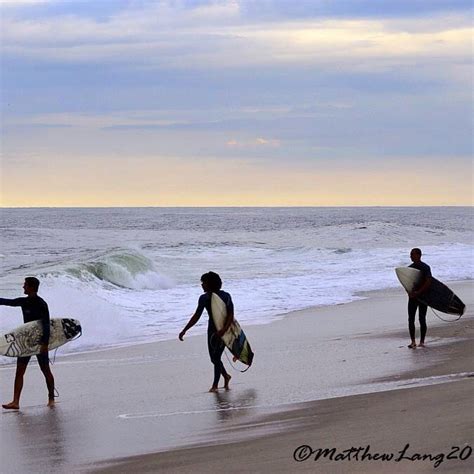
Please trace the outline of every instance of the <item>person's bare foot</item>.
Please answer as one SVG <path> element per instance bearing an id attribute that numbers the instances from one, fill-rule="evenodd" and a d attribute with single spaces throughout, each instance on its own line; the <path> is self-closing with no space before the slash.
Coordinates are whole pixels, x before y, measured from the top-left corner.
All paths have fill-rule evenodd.
<path id="1" fill-rule="evenodd" d="M 214 393 L 218 391 L 218 387 L 217 386 L 213 386 L 209 389 L 209 393 Z"/>
<path id="2" fill-rule="evenodd" d="M 407 347 L 411 349 L 415 349 L 416 347 L 416 343 L 412 342 L 412 343 L 407 346 Z"/>
<path id="3" fill-rule="evenodd" d="M 53 399 L 49 399 L 47 405 L 47 406 L 51 408 L 55 407 L 55 400 Z"/>
<path id="4" fill-rule="evenodd" d="M 225 381 L 224 386 L 225 390 L 230 390 L 229 385 L 229 383 L 232 377 L 229 375 L 225 376 L 224 377 Z"/>
<path id="5" fill-rule="evenodd" d="M 2 404 L 2 406 L 4 409 L 11 410 L 19 410 L 19 404 L 18 404 L 14 402 L 11 402 L 7 404 Z"/>

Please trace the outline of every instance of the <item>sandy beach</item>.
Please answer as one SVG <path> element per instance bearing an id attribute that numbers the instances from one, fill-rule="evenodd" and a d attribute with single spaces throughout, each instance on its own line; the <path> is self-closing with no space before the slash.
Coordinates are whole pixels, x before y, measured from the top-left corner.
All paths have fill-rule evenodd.
<path id="1" fill-rule="evenodd" d="M 57 358 L 53 369 L 60 394 L 56 409 L 46 409 L 44 383 L 36 364 L 32 363 L 27 373 L 20 412 L 2 412 L 1 434 L 2 458 L 8 460 L 1 472 L 203 472 L 222 468 L 229 472 L 381 472 L 429 472 L 472 472 L 474 458 L 470 453 L 474 433 L 472 419 L 474 314 L 471 309 L 474 302 L 473 282 L 469 281 L 449 284 L 468 306 L 467 312 L 459 322 L 443 323 L 429 311 L 427 349 L 407 350 L 406 296 L 401 289 L 365 294 L 364 299 L 344 305 L 314 308 L 289 314 L 272 324 L 244 327 L 255 352 L 254 366 L 244 374 L 232 370 L 231 391 L 208 394 L 212 373 L 204 335 L 188 336 L 183 343 L 176 340 L 151 343 Z M 10 400 L 15 366 L 2 366 L 1 370 L 1 400 Z M 336 449 L 331 456 L 342 460 L 316 459 L 319 448 Z M 390 461 L 375 461 L 376 453 L 394 456 Z M 446 459 L 450 455 L 467 459 Z"/>
<path id="2" fill-rule="evenodd" d="M 0 172 L 0 474 L 235 474 L 474 473 L 474 275 L 472 1 L 270 0 L 0 0 L 1 128 Z M 415 303 L 405 291 L 443 310 L 465 313 L 460 317 L 432 312 L 422 307 L 423 348 L 413 343 Z M 420 343 L 419 311 L 415 311 L 416 343 Z M 219 333 L 233 351 L 215 345 Z M 36 354 L 28 362 L 10 356 Z M 232 326 L 232 314 L 247 337 Z"/>

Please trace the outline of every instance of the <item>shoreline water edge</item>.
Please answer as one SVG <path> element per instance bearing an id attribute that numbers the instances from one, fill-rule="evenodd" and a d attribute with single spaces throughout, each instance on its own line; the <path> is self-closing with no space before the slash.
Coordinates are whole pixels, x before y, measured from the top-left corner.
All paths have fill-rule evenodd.
<path id="1" fill-rule="evenodd" d="M 468 400 L 472 395 L 473 372 L 472 355 L 474 334 L 472 309 L 474 281 L 448 283 L 466 303 L 468 310 L 460 321 L 450 324 L 429 317 L 428 348 L 407 350 L 406 295 L 402 289 L 364 293 L 364 299 L 345 304 L 292 312 L 266 325 L 246 325 L 245 330 L 256 353 L 255 365 L 245 374 L 234 373 L 230 391 L 207 394 L 211 373 L 203 335 L 190 336 L 183 342 L 169 340 L 58 357 L 54 368 L 61 396 L 55 410 L 47 412 L 42 404 L 40 371 L 32 370 L 26 383 L 34 386 L 26 389 L 21 414 L 5 414 L 2 420 L 3 449 L 9 453 L 17 472 L 37 466 L 53 472 L 75 471 L 124 472 L 195 472 L 221 468 L 231 472 L 273 472 L 375 472 L 383 465 L 384 472 L 422 472 L 427 469 L 456 468 L 456 472 L 469 472 L 473 465 L 466 446 L 472 446 L 473 432 Z M 1 395 L 7 397 L 11 389 L 13 366 L 1 366 Z M 46 427 L 51 431 L 34 450 L 25 451 L 25 441 Z M 377 459 L 376 453 L 396 456 L 398 452 L 399 462 Z M 455 458 L 449 451 L 455 443 L 459 444 L 458 454 L 467 460 Z M 319 448 L 329 449 L 327 456 L 318 457 Z M 449 409 L 439 411 L 440 403 L 446 403 Z"/>

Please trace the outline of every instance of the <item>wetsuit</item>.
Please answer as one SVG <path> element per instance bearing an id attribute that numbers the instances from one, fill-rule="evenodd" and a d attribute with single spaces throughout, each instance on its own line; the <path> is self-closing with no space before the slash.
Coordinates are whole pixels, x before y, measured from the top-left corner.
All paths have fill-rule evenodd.
<path id="1" fill-rule="evenodd" d="M 427 330 L 426 318 L 427 310 L 427 305 L 426 305 L 415 298 L 409 298 L 408 305 L 408 315 L 409 331 L 411 339 L 415 340 L 415 318 L 417 309 L 418 309 L 418 313 L 420 328 L 420 341 L 424 342 Z M 411 264 L 410 267 L 419 270 L 422 274 L 422 278 L 419 284 L 414 289 L 415 291 L 423 285 L 427 278 L 432 278 L 430 266 L 420 261 L 420 262 Z"/>
<path id="2" fill-rule="evenodd" d="M 40 320 L 41 321 L 43 330 L 42 335 L 40 340 L 40 344 L 48 344 L 50 335 L 50 317 L 47 303 L 41 298 L 41 297 L 35 296 L 22 297 L 14 299 L 10 299 L 0 298 L 0 305 L 15 307 L 21 307 L 22 310 L 24 323 Z M 40 365 L 47 364 L 49 361 L 47 353 L 41 353 L 36 356 Z M 17 362 L 28 364 L 30 357 L 19 357 Z"/>
<path id="3" fill-rule="evenodd" d="M 214 364 L 214 379 L 213 386 L 217 386 L 221 375 L 225 377 L 228 376 L 221 359 L 225 346 L 221 338 L 216 334 L 217 332 L 212 316 L 211 301 L 211 293 L 204 293 L 199 299 L 197 308 L 195 313 L 200 316 L 205 308 L 209 316 L 208 324 L 207 337 L 209 355 L 212 363 Z M 220 290 L 215 293 L 225 302 L 228 314 L 233 311 L 233 302 L 230 294 L 224 291 Z"/>

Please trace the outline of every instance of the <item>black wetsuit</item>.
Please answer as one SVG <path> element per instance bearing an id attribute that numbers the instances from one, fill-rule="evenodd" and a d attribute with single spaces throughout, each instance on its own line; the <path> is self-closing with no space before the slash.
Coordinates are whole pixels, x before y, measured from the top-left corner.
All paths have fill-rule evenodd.
<path id="1" fill-rule="evenodd" d="M 216 335 L 217 331 L 212 317 L 211 300 L 211 293 L 205 293 L 200 296 L 195 314 L 200 316 L 205 308 L 209 316 L 208 325 L 207 338 L 209 355 L 212 363 L 214 364 L 214 379 L 213 386 L 217 386 L 221 375 L 225 377 L 228 375 L 221 360 L 222 354 L 225 348 L 225 346 L 221 338 Z M 228 313 L 233 311 L 233 302 L 230 294 L 224 291 L 220 290 L 215 293 L 223 300 L 226 305 Z"/>
<path id="2" fill-rule="evenodd" d="M 23 314 L 24 323 L 40 320 L 41 321 L 43 330 L 42 335 L 40 340 L 40 344 L 48 344 L 50 335 L 50 317 L 47 303 L 41 298 L 41 297 L 37 296 L 19 297 L 21 298 L 11 299 L 0 298 L 0 305 L 15 307 L 21 307 Z M 37 355 L 38 362 L 42 365 L 43 363 L 48 362 L 48 355 L 42 353 Z M 19 362 L 29 363 L 30 357 L 19 357 Z"/>
<path id="3" fill-rule="evenodd" d="M 415 318 L 417 309 L 418 309 L 418 313 L 420 328 L 420 341 L 424 342 L 427 330 L 426 318 L 427 310 L 427 305 L 426 305 L 415 298 L 409 298 L 408 305 L 408 315 L 409 331 L 411 339 L 415 341 Z M 410 267 L 421 271 L 423 277 L 418 285 L 414 289 L 415 291 L 423 285 L 427 278 L 432 278 L 430 266 L 421 261 L 420 262 L 411 264 Z"/>

